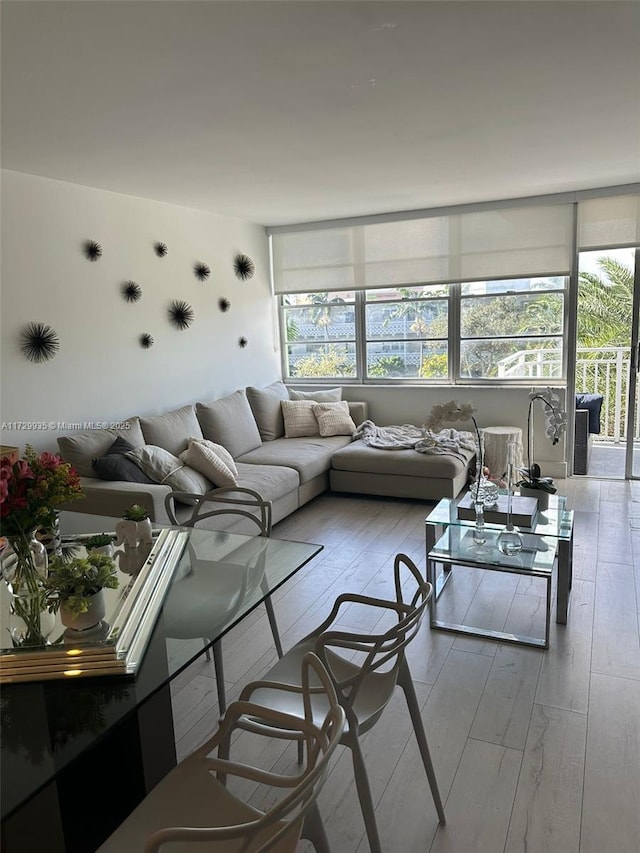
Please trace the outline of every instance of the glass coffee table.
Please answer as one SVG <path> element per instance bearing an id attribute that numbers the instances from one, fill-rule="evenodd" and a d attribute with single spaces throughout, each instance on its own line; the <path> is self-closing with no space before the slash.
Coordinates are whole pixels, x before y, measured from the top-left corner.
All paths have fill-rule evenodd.
<path id="1" fill-rule="evenodd" d="M 574 513 L 567 509 L 567 498 L 559 495 L 550 495 L 548 509 L 537 513 L 532 527 L 514 527 L 524 536 L 535 535 L 550 539 L 554 545 L 552 552 L 557 562 L 556 623 L 566 624 L 570 591 L 572 584 L 573 531 Z M 426 546 L 427 562 L 436 542 L 449 527 L 467 529 L 471 535 L 476 522 L 472 520 L 458 518 L 456 499 L 443 498 L 436 506 L 425 520 Z M 441 560 L 443 568 L 442 572 L 436 575 L 434 586 L 434 599 L 438 598 L 451 575 L 452 564 Z M 503 524 L 485 522 L 485 530 L 490 538 L 489 534 L 497 534 L 504 528 Z"/>

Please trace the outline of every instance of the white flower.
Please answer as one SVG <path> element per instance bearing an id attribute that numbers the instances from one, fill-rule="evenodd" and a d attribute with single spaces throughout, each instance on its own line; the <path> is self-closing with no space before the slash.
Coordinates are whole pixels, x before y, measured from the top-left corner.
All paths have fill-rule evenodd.
<path id="1" fill-rule="evenodd" d="M 434 432 L 438 431 L 446 425 L 460 421 L 472 420 L 476 410 L 472 403 L 468 402 L 463 404 L 458 403 L 455 399 L 442 404 L 435 404 L 432 408 L 430 413 L 424 425 L 424 429 Z"/>

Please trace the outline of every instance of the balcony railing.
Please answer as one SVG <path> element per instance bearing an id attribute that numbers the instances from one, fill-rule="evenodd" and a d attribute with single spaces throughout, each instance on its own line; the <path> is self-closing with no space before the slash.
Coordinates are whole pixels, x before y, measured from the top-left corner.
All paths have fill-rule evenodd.
<path id="1" fill-rule="evenodd" d="M 630 347 L 588 348 L 578 347 L 576 353 L 576 391 L 580 393 L 599 394 L 603 397 L 601 417 L 601 433 L 593 438 L 597 440 L 620 443 L 626 440 L 627 426 L 627 405 L 630 374 Z M 557 351 L 541 349 L 521 351 L 501 360 L 498 365 L 498 373 L 500 377 L 534 378 L 555 379 L 561 374 L 560 364 L 557 358 Z M 636 404 L 634 440 L 640 440 L 640 394 Z"/>

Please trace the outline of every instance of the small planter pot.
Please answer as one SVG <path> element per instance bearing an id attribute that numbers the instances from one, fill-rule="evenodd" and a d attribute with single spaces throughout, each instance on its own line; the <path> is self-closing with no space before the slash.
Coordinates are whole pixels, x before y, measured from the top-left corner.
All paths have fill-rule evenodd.
<path id="1" fill-rule="evenodd" d="M 520 485 L 519 490 L 522 497 L 532 497 L 537 499 L 539 511 L 544 511 L 548 509 L 549 503 L 549 495 L 550 493 L 542 489 L 535 489 Z"/>
<path id="2" fill-rule="evenodd" d="M 88 611 L 78 614 L 72 613 L 68 610 L 64 601 L 60 604 L 60 617 L 63 624 L 70 629 L 77 631 L 83 631 L 94 627 L 98 625 L 104 617 L 106 612 L 104 594 L 104 589 L 89 597 L 89 607 Z"/>

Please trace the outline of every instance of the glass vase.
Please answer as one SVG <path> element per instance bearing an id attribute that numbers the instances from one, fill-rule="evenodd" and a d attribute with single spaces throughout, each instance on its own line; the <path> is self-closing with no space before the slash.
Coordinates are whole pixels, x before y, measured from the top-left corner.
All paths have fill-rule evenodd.
<path id="1" fill-rule="evenodd" d="M 36 646 L 45 644 L 55 625 L 54 617 L 46 609 L 47 592 L 45 586 L 48 563 L 47 553 L 44 546 L 35 536 L 35 531 L 29 533 L 6 536 L 10 547 L 3 557 L 2 576 L 7 584 L 11 596 L 10 605 L 9 630 L 13 646 Z"/>
<path id="2" fill-rule="evenodd" d="M 523 541 L 518 531 L 516 531 L 512 522 L 512 503 L 513 481 L 514 464 L 513 463 L 513 441 L 510 440 L 508 444 L 508 468 L 507 491 L 507 514 L 505 527 L 498 536 L 497 541 L 497 546 L 500 551 L 507 556 L 512 556 L 522 551 L 523 545 Z"/>

